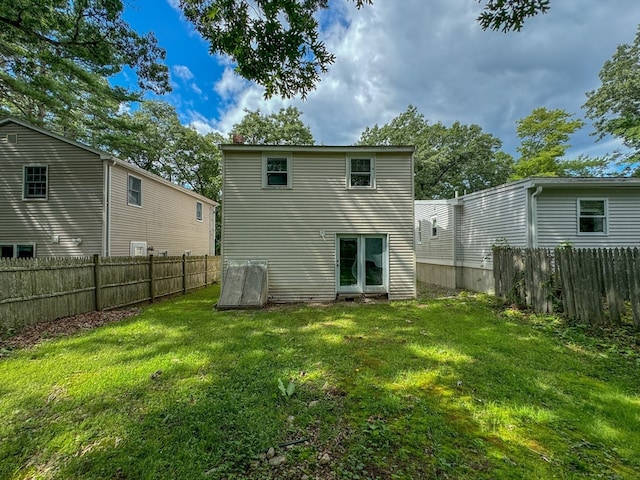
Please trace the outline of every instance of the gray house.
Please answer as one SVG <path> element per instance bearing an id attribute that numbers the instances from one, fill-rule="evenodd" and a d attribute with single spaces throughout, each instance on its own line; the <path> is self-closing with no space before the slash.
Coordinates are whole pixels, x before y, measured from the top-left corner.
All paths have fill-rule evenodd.
<path id="1" fill-rule="evenodd" d="M 492 291 L 493 287 L 492 245 L 554 248 L 567 243 L 577 248 L 618 247 L 640 247 L 640 178 L 530 178 L 447 200 L 415 201 L 417 276 L 419 280 L 454 288 L 465 288 L 477 291 Z"/>
<path id="2" fill-rule="evenodd" d="M 0 120 L 0 163 L 2 170 L 0 177 L 0 248 L 2 257 L 15 258 L 99 255 L 109 256 L 160 255 L 214 254 L 215 210 L 217 203 L 103 152 L 15 119 Z"/>
<path id="3" fill-rule="evenodd" d="M 268 298 L 276 302 L 307 301 L 332 301 L 338 296 L 383 295 L 393 300 L 415 297 L 415 268 L 413 215 L 413 147 L 262 146 L 233 144 L 223 146 L 222 260 L 225 267 L 232 261 L 263 260 L 268 261 Z"/>

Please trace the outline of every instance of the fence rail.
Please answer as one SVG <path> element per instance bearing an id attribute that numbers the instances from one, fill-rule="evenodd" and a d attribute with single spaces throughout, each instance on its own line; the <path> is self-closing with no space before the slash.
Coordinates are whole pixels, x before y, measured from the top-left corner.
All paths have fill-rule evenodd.
<path id="1" fill-rule="evenodd" d="M 567 317 L 591 324 L 621 324 L 628 317 L 632 319 L 634 325 L 640 328 L 640 253 L 638 248 L 616 249 L 577 249 L 571 248 L 537 249 L 494 248 L 494 266 L 495 291 L 497 296 L 532 307 L 537 313 L 549 313 L 558 307 Z"/>
<path id="2" fill-rule="evenodd" d="M 152 302 L 163 297 L 189 292 L 220 280 L 220 258 L 216 256 L 140 257 L 101 257 L 97 255 L 90 257 L 31 259 L 0 259 L 0 328 L 19 328 L 26 325 L 98 310 L 112 309 L 143 302 Z"/>

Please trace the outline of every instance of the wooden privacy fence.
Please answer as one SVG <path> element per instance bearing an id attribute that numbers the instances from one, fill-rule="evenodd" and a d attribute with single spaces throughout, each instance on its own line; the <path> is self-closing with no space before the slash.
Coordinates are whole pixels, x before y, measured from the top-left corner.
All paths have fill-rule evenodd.
<path id="1" fill-rule="evenodd" d="M 620 324 L 629 313 L 635 326 L 640 327 L 640 253 L 638 249 L 577 249 L 571 248 L 536 249 L 493 248 L 495 291 L 497 296 L 532 307 L 537 313 L 551 313 L 555 305 L 568 317 L 592 324 Z"/>
<path id="2" fill-rule="evenodd" d="M 17 328 L 30 324 L 97 310 L 118 308 L 142 302 L 153 302 L 157 299 L 176 294 L 183 294 L 216 282 L 220 280 L 220 258 L 216 256 L 140 257 L 101 257 L 97 255 L 90 257 L 27 259 L 0 259 L 0 328 Z"/>

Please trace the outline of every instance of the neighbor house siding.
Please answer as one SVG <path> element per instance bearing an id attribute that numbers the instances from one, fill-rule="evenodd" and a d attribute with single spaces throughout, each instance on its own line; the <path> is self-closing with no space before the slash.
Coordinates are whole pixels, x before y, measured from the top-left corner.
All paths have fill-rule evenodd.
<path id="1" fill-rule="evenodd" d="M 335 269 L 336 261 L 336 239 L 338 234 L 388 234 L 389 266 L 389 298 L 407 298 L 415 296 L 415 259 L 413 247 L 413 167 L 410 153 L 398 154 L 375 152 L 376 188 L 371 190 L 350 190 L 346 188 L 346 154 L 338 152 L 292 152 L 292 188 L 262 188 L 262 152 L 255 150 L 245 151 L 226 151 L 224 163 L 223 240 L 222 261 L 256 259 L 269 261 L 269 297 L 277 301 L 316 300 L 326 301 L 335 299 L 336 289 Z"/>
<path id="2" fill-rule="evenodd" d="M 582 248 L 607 247 L 640 247 L 640 188 L 627 187 L 605 188 L 592 188 L 586 189 L 544 189 L 537 199 L 537 213 L 538 247 L 553 248 L 564 242 L 569 242 L 573 247 Z M 608 231 L 606 235 L 578 235 L 577 216 L 577 198 L 607 199 L 608 203 Z"/>
<path id="3" fill-rule="evenodd" d="M 526 246 L 527 224 L 527 190 L 519 184 L 503 188 L 497 188 L 483 191 L 461 197 L 463 202 L 460 232 L 461 244 L 461 259 L 465 267 L 492 269 L 492 245 L 499 244 L 521 247 Z"/>
<path id="4" fill-rule="evenodd" d="M 0 127 L 0 163 L 2 170 L 0 177 L 0 243 L 36 242 L 36 257 L 102 254 L 103 210 L 103 165 L 99 155 L 9 121 Z M 46 165 L 48 172 L 48 194 L 46 200 L 22 200 L 24 165 Z M 6 134 L 17 134 L 17 143 L 7 143 Z M 81 239 L 79 245 L 71 239 Z M 57 235 L 58 241 L 53 240 Z"/>
<path id="5" fill-rule="evenodd" d="M 208 210 L 212 205 L 211 201 L 193 196 L 163 182 L 144 171 L 117 164 L 111 167 L 111 245 L 110 254 L 116 256 L 129 256 L 131 242 L 146 242 L 148 247 L 154 247 L 152 253 L 157 255 L 164 252 L 170 255 L 181 255 L 188 251 L 193 255 L 213 254 L 209 241 L 209 232 L 213 229 L 212 220 Z M 141 179 L 142 197 L 142 206 L 128 205 L 128 175 Z M 203 221 L 196 221 L 196 201 L 203 202 Z"/>
<path id="6" fill-rule="evenodd" d="M 454 257 L 454 210 L 454 206 L 451 202 L 444 200 L 415 201 L 415 209 L 416 221 L 415 225 L 416 233 L 416 257 L 418 262 L 425 261 L 449 265 L 453 265 Z M 432 238 L 431 231 L 431 219 L 435 216 L 437 219 L 437 236 Z"/>

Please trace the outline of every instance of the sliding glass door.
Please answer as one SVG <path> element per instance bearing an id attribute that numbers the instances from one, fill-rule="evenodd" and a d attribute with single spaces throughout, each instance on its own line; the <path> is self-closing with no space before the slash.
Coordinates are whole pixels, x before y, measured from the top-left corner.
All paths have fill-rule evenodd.
<path id="1" fill-rule="evenodd" d="M 336 276 L 338 293 L 387 293 L 388 263 L 387 235 L 350 235 L 346 234 L 337 236 L 337 249 Z"/>

